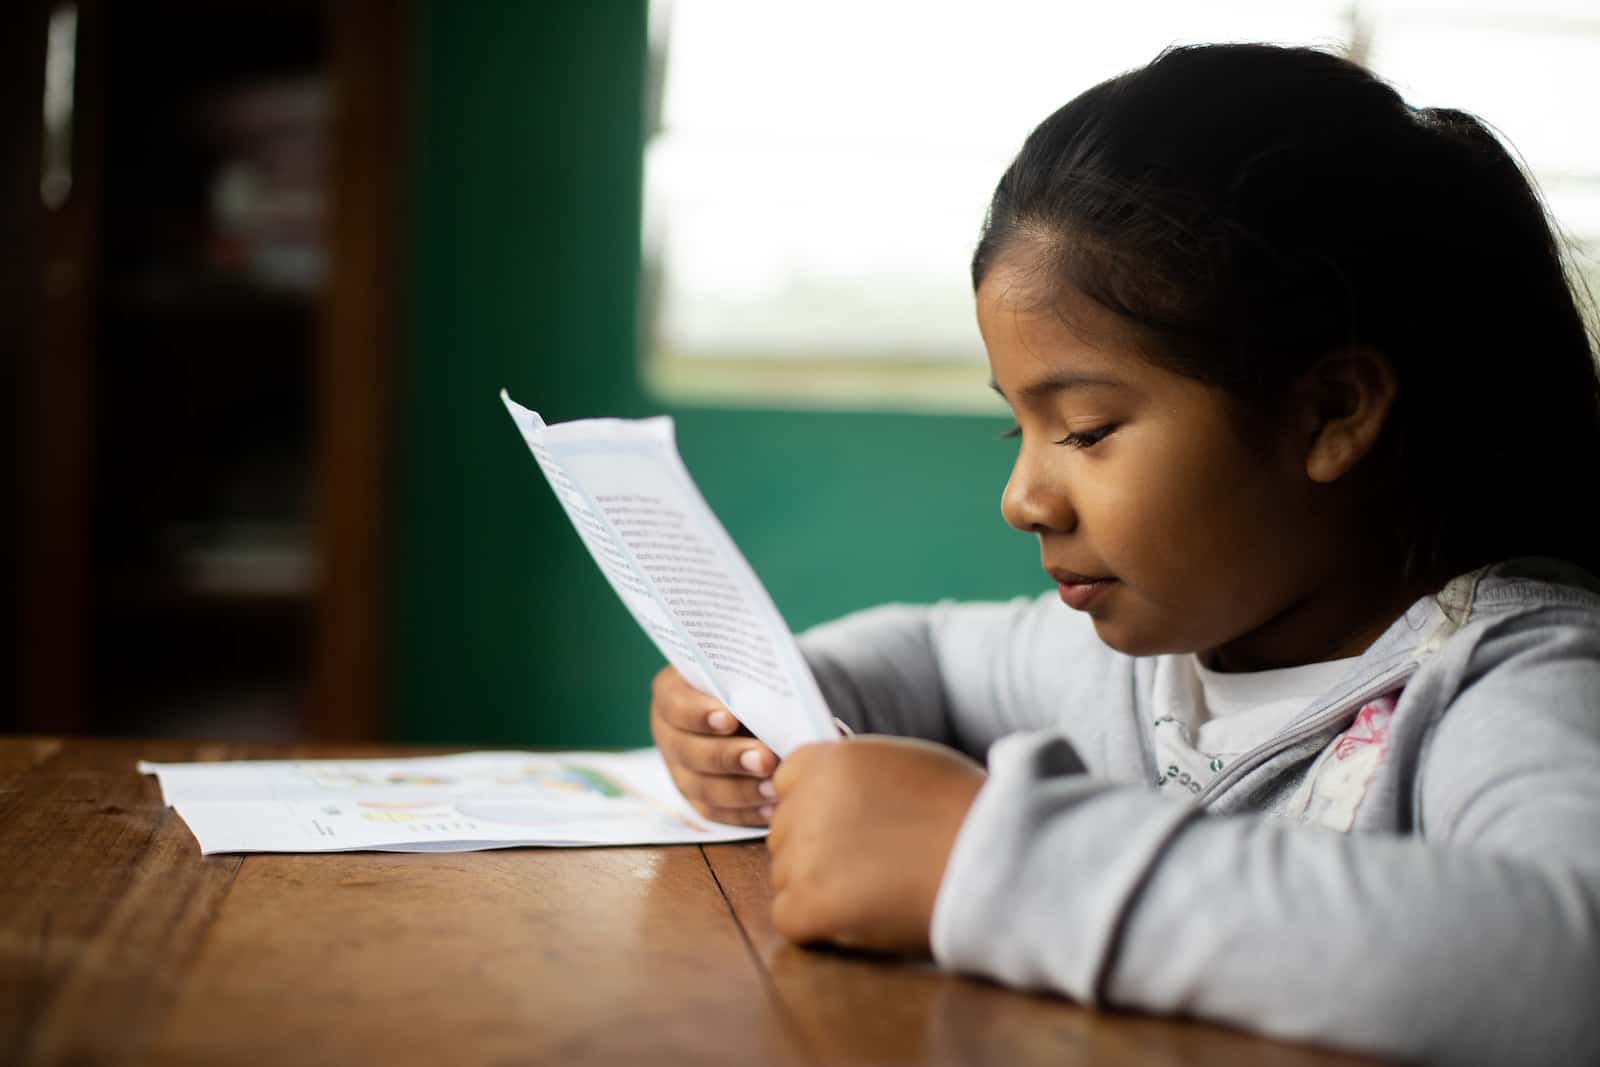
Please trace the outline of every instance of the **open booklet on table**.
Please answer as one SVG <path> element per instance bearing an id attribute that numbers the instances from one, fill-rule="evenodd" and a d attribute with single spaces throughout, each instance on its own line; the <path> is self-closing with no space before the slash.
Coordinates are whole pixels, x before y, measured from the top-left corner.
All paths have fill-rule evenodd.
<path id="1" fill-rule="evenodd" d="M 600 845 L 727 841 L 758 836 L 765 831 L 707 822 L 679 796 L 657 751 L 643 750 L 629 753 L 475 753 L 414 759 L 253 761 L 191 764 L 139 764 L 141 772 L 157 774 L 164 796 L 194 832 L 203 852 L 380 850 L 451 851 L 526 845 Z M 697 489 L 677 451 L 671 419 L 593 419 L 551 425 L 501 392 L 501 397 L 582 540 L 619 597 L 670 663 L 696 688 L 717 698 L 781 757 L 799 745 L 840 736 L 800 651 L 765 589 Z"/>
<path id="2" fill-rule="evenodd" d="M 480 752 L 413 758 L 231 761 L 173 764 L 139 763 L 140 772 L 157 775 L 164 800 L 183 818 L 205 854 L 241 852 L 462 851 L 506 847 L 705 843 L 758 837 L 765 831 L 705 821 L 679 796 L 657 751 L 647 749 L 628 752 Z"/>

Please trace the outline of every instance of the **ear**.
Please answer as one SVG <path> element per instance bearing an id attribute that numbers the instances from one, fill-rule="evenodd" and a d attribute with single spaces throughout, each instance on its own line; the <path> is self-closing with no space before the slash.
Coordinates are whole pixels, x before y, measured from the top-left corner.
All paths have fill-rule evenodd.
<path id="1" fill-rule="evenodd" d="M 1397 391 L 1397 382 L 1392 363 L 1380 352 L 1366 347 L 1355 347 L 1328 354 L 1312 367 L 1302 382 L 1306 426 L 1308 430 L 1304 463 L 1307 476 L 1317 483 L 1332 483 L 1345 475 L 1372 451 L 1385 425 Z"/>

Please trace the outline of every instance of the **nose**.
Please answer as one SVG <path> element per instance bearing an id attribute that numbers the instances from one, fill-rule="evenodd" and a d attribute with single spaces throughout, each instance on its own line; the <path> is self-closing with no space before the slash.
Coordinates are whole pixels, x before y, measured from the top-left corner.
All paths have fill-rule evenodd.
<path id="1" fill-rule="evenodd" d="M 1026 444 L 1020 448 L 1002 497 L 1001 509 L 1006 522 L 1014 528 L 1024 533 L 1070 532 L 1076 525 L 1076 513 L 1064 489 L 1053 481 L 1044 458 Z"/>

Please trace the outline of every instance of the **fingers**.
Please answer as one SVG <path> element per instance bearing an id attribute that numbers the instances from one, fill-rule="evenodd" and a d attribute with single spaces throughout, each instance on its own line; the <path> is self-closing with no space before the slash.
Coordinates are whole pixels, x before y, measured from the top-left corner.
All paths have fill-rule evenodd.
<path id="1" fill-rule="evenodd" d="M 652 683 L 651 718 L 656 742 L 670 761 L 701 774 L 769 776 L 778 765 L 777 757 L 765 744 L 747 736 L 734 736 L 740 727 L 731 713 L 716 700 L 689 687 L 675 669 L 668 667 L 659 672 Z"/>
<path id="2" fill-rule="evenodd" d="M 748 826 L 766 826 L 771 816 L 778 791 L 768 779 L 779 763 L 776 753 L 753 737 L 738 734 L 739 724 L 720 702 L 689 687 L 675 669 L 668 667 L 659 672 L 652 683 L 651 732 L 678 790 L 701 815 L 719 822 Z"/>
<path id="3" fill-rule="evenodd" d="M 687 785 L 686 795 L 690 800 L 709 807 L 721 809 L 751 809 L 771 805 L 774 801 L 770 784 L 764 780 L 747 777 L 704 775 L 693 775 Z"/>
<path id="4" fill-rule="evenodd" d="M 719 738 L 706 738 L 680 732 L 671 742 L 676 760 L 685 768 L 698 774 L 763 778 L 770 776 L 778 764 L 777 756 L 762 743 L 752 738 L 723 739 Z"/>
<path id="5" fill-rule="evenodd" d="M 781 808 L 774 808 L 769 823 L 769 832 L 766 842 L 772 862 L 770 877 L 774 890 L 780 888 L 780 868 L 785 859 L 784 843 L 788 833 L 788 823 L 783 816 Z"/>
<path id="6" fill-rule="evenodd" d="M 725 738 L 707 737 L 680 730 L 672 726 L 659 716 L 652 715 L 652 735 L 668 764 L 699 775 L 731 776 L 745 778 L 768 778 L 780 763 L 775 753 L 760 741 L 746 737 Z"/>
<path id="7" fill-rule="evenodd" d="M 696 805 L 696 810 L 705 817 L 714 821 L 739 826 L 762 827 L 769 825 L 772 810 L 769 806 L 758 809 L 742 808 L 709 808 Z"/>
<path id="8" fill-rule="evenodd" d="M 775 803 L 775 791 L 769 780 L 745 776 L 732 776 L 699 774 L 668 763 L 668 769 L 680 793 L 703 814 L 721 821 L 728 821 L 717 814 L 731 811 L 758 812 L 765 810 L 768 816 Z M 761 825 L 767 820 L 763 817 Z"/>
<path id="9" fill-rule="evenodd" d="M 844 946 L 859 943 L 857 938 L 850 936 L 850 907 L 827 879 L 806 878 L 791 870 L 780 853 L 773 861 L 770 878 L 773 894 L 770 904 L 770 916 L 774 929 L 789 941 L 800 945 L 828 942 Z"/>
<path id="10" fill-rule="evenodd" d="M 690 686 L 675 669 L 669 666 L 658 673 L 652 682 L 651 708 L 653 715 L 658 715 L 677 730 L 693 733 L 722 736 L 733 735 L 739 728 L 739 724 L 731 713 L 714 697 L 702 693 Z"/>
<path id="11" fill-rule="evenodd" d="M 814 744 L 807 744 L 796 747 L 780 765 L 776 766 L 773 781 L 779 796 L 785 795 L 793 789 L 796 783 L 805 777 L 809 768 L 814 760 L 825 757 L 827 753 L 822 747 Z"/>
<path id="12" fill-rule="evenodd" d="M 691 808 L 715 822 L 727 822 L 732 825 L 769 825 L 776 809 L 769 801 L 764 800 L 758 805 L 738 805 L 734 806 L 714 805 L 691 795 L 704 780 L 692 778 L 678 786 L 678 790 L 690 803 Z"/>

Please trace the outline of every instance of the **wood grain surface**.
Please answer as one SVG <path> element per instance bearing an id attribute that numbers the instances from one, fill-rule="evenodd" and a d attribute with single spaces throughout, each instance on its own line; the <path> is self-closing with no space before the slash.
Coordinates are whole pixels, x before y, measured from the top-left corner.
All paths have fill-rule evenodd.
<path id="1" fill-rule="evenodd" d="M 783 1009 L 794 1021 L 818 1062 L 909 1063 L 1008 1067 L 1125 1064 L 1243 1067 L 1254 1064 L 1302 1067 L 1373 1063 L 1368 1059 L 1263 1040 L 1250 1035 L 1195 1023 L 1093 1012 L 1051 996 L 1027 994 L 942 971 L 927 961 L 885 959 L 869 955 L 796 947 L 772 929 L 766 849 L 736 844 L 706 846 L 703 850 Z"/>
<path id="2" fill-rule="evenodd" d="M 1024 994 L 940 972 L 929 964 L 798 948 L 776 936 L 768 918 L 767 854 L 761 843 L 692 847 L 506 850 L 447 854 L 363 853 L 203 857 L 180 818 L 162 805 L 155 779 L 136 774 L 136 760 L 422 755 L 427 750 L 355 745 L 299 747 L 0 738 L 0 1063 L 297 1063 L 1008 1064 L 1345 1064 L 1363 1061 L 1196 1024 L 1093 1013 L 1056 998 Z"/>

